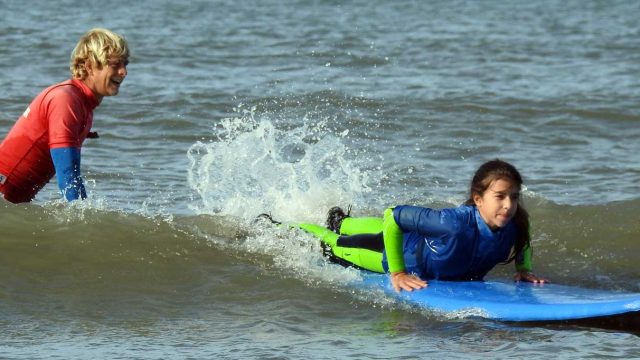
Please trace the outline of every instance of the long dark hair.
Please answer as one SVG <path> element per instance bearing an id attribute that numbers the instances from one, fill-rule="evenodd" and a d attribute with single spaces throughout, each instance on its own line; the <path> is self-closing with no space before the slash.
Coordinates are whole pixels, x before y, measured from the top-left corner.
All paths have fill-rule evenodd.
<path id="1" fill-rule="evenodd" d="M 507 181 L 521 189 L 523 181 L 521 176 L 517 169 L 512 165 L 499 159 L 495 159 L 486 162 L 479 167 L 471 181 L 469 193 L 469 197 L 464 204 L 475 206 L 474 195 L 483 195 L 494 180 L 502 179 Z M 518 199 L 518 206 L 515 214 L 512 220 L 518 229 L 518 234 L 512 252 L 509 257 L 504 263 L 508 263 L 514 260 L 524 249 L 530 245 L 530 229 L 529 214 Z"/>

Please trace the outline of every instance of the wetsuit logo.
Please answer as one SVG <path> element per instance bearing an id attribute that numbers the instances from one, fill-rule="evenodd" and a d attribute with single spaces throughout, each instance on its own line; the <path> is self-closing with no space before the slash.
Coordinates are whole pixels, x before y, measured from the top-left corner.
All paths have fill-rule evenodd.
<path id="1" fill-rule="evenodd" d="M 4 175 L 0 173 L 0 184 L 4 184 L 6 181 L 7 177 Z"/>

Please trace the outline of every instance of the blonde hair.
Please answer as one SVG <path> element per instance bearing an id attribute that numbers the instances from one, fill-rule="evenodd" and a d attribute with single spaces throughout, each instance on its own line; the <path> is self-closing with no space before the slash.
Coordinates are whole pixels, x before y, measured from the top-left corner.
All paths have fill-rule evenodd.
<path id="1" fill-rule="evenodd" d="M 87 60 L 100 68 L 108 64 L 109 59 L 117 58 L 122 61 L 128 61 L 129 55 L 129 50 L 127 42 L 125 38 L 107 29 L 101 28 L 95 28 L 90 30 L 80 38 L 71 54 L 70 69 L 72 78 L 81 80 L 86 78 L 88 75 L 85 65 Z"/>

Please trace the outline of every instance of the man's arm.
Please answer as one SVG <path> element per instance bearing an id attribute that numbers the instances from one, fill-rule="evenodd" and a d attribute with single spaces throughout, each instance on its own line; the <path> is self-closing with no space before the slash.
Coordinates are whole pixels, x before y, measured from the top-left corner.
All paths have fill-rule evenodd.
<path id="1" fill-rule="evenodd" d="M 70 201 L 87 198 L 86 193 L 80 173 L 80 149 L 73 147 L 64 147 L 62 148 L 55 148 L 50 150 L 51 155 L 54 165 L 59 188 L 65 198 Z"/>

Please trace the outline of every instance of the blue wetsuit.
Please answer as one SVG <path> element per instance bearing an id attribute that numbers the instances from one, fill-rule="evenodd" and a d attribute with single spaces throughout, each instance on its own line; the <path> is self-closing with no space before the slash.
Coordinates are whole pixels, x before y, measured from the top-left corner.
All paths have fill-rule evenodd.
<path id="1" fill-rule="evenodd" d="M 393 217 L 403 234 L 403 254 L 405 270 L 410 273 L 415 273 L 424 279 L 465 280 L 480 280 L 496 265 L 507 260 L 517 237 L 517 229 L 513 221 L 497 231 L 492 231 L 481 217 L 476 207 L 464 205 L 457 208 L 450 208 L 438 210 L 412 206 L 398 206 L 393 209 Z M 383 255 L 383 267 L 385 271 L 389 270 L 386 251 Z"/>

